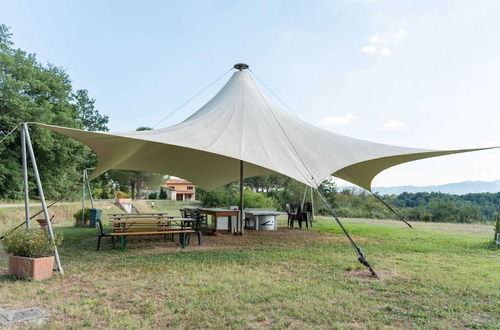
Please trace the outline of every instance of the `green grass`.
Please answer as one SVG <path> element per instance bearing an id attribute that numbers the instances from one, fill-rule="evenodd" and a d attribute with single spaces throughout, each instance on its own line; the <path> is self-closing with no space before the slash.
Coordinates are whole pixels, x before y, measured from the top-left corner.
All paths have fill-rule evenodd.
<path id="1" fill-rule="evenodd" d="M 281 229 L 277 232 L 248 232 L 245 236 L 206 237 L 206 244 L 201 248 L 195 245 L 182 250 L 174 243 L 166 243 L 160 239 L 131 239 L 125 252 L 111 250 L 106 240 L 101 251 L 95 251 L 95 229 L 71 228 L 68 222 L 61 221 L 57 229 L 63 231 L 65 238 L 60 250 L 66 274 L 43 282 L 31 282 L 15 280 L 5 275 L 0 278 L 0 308 L 39 306 L 47 309 L 53 316 L 44 327 L 61 328 L 101 327 L 133 329 L 159 327 L 198 328 L 439 328 L 481 328 L 498 329 L 500 325 L 500 252 L 492 246 L 490 237 L 474 234 L 449 233 L 441 226 L 410 229 L 399 223 L 346 221 L 346 225 L 365 252 L 382 279 L 373 280 L 366 277 L 367 271 L 356 260 L 356 255 L 335 224 L 325 218 L 316 223 L 313 231 Z M 154 206 L 162 211 L 178 212 L 179 204 L 164 202 Z M 5 255 L 0 254 L 0 273 L 7 273 L 7 263 Z"/>

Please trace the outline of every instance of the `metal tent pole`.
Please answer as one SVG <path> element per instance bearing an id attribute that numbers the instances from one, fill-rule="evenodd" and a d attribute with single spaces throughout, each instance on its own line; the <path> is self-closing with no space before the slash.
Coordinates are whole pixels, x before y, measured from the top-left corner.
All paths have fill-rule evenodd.
<path id="1" fill-rule="evenodd" d="M 81 221 L 81 225 L 84 226 L 85 226 L 85 170 L 83 170 L 82 175 L 82 204 Z"/>
<path id="2" fill-rule="evenodd" d="M 23 176 L 24 186 L 24 191 L 25 213 L 25 222 L 27 227 L 29 228 L 30 226 L 29 197 L 28 178 L 27 162 L 26 143 L 26 137 L 24 129 L 24 125 L 22 128 L 21 126 L 21 135 L 22 157 Z"/>
<path id="3" fill-rule="evenodd" d="M 64 272 L 60 262 L 60 259 L 57 247 L 55 244 L 55 240 L 51 222 L 49 215 L 43 190 L 35 157 L 28 128 L 26 123 L 23 123 L 23 129 L 25 133 L 26 140 L 31 161 L 40 198 L 43 210 L 47 225 L 47 229 L 54 245 L 54 253 L 56 261 L 57 268 L 61 275 L 64 275 Z"/>
<path id="4" fill-rule="evenodd" d="M 91 204 L 91 207 L 94 208 L 94 202 L 92 193 L 90 185 L 90 182 L 88 180 L 88 173 L 86 168 L 85 171 L 85 176 L 84 178 L 86 182 L 89 195 Z"/>
<path id="5" fill-rule="evenodd" d="M 243 220 L 244 198 L 244 188 L 243 184 L 244 172 L 244 164 L 242 160 L 240 160 L 240 181 L 239 185 L 240 191 L 240 203 L 239 208 L 240 206 L 239 219 L 239 223 L 240 229 L 239 227 L 239 232 L 242 236 L 244 229 L 244 224 L 243 226 L 244 218 Z"/>
<path id="6" fill-rule="evenodd" d="M 324 203 L 332 217 L 333 217 L 344 233 L 345 235 L 348 239 L 359 256 L 358 259 L 359 262 L 368 268 L 370 272 L 373 277 L 378 277 L 378 276 L 371 266 L 366 258 L 366 256 L 361 248 L 355 243 L 353 239 L 340 220 L 337 216 L 333 209 L 328 202 L 321 192 L 317 188 L 318 194 Z"/>
<path id="7" fill-rule="evenodd" d="M 305 188 L 302 201 L 301 205 L 301 209 L 303 209 L 305 201 L 307 191 L 308 187 L 309 186 L 305 185 Z"/>
<path id="8" fill-rule="evenodd" d="M 313 195 L 313 191 L 312 187 L 310 191 L 311 205 L 311 224 L 314 219 L 314 202 Z"/>

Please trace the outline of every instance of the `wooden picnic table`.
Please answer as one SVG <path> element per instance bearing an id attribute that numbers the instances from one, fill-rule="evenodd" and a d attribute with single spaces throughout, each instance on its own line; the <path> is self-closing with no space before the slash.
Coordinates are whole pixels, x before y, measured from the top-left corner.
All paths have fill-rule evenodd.
<path id="1" fill-rule="evenodd" d="M 112 213 L 108 215 L 112 218 L 133 218 L 137 217 L 146 218 L 151 217 L 149 218 L 164 217 L 175 217 L 166 213 Z"/>
<path id="2" fill-rule="evenodd" d="M 108 216 L 113 220 L 119 220 L 134 219 L 153 220 L 157 220 L 166 219 L 177 218 L 178 216 L 173 215 L 169 215 L 165 213 L 166 214 L 158 214 L 154 215 L 144 214 L 113 214 Z"/>
<path id="3" fill-rule="evenodd" d="M 190 225 L 198 220 L 191 218 L 183 218 L 177 217 L 165 218 L 151 217 L 146 219 L 142 218 L 137 219 L 113 220 L 111 222 L 113 230 L 113 236 L 120 236 L 122 249 L 125 249 L 126 243 L 126 236 L 135 235 L 172 235 L 177 233 L 181 235 L 180 240 L 183 247 L 186 245 L 186 234 L 195 233 L 194 227 Z M 176 226 L 171 226 L 176 223 L 179 224 Z"/>
<path id="4" fill-rule="evenodd" d="M 230 223 L 231 223 L 230 228 L 231 233 L 236 234 L 243 234 L 243 226 L 239 216 L 239 210 L 235 210 L 218 208 L 198 208 L 199 213 L 204 214 L 211 215 L 214 220 L 214 232 L 218 231 L 217 230 L 217 218 L 219 217 L 235 217 L 237 221 L 232 221 L 232 218 L 231 218 Z"/>

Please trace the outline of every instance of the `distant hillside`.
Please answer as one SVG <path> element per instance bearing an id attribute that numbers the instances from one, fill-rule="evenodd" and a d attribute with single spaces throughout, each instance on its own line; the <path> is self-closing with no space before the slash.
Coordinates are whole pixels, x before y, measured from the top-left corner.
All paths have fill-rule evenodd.
<path id="1" fill-rule="evenodd" d="M 439 192 L 460 195 L 470 193 L 479 193 L 486 192 L 495 193 L 500 191 L 500 180 L 491 182 L 477 181 L 468 181 L 456 183 L 452 183 L 443 185 L 427 186 L 407 186 L 385 187 L 374 187 L 373 191 L 382 195 L 399 194 L 403 192 L 415 193 L 420 192 Z"/>

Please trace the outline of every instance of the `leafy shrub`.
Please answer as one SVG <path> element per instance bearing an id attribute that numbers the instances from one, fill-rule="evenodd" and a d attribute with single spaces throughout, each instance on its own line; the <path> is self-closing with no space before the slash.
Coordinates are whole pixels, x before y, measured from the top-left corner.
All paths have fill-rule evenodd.
<path id="1" fill-rule="evenodd" d="M 156 192 L 152 192 L 154 193 L 150 193 L 148 196 L 148 199 L 157 199 L 158 195 L 158 193 Z"/>
<path id="2" fill-rule="evenodd" d="M 205 207 L 227 207 L 233 205 L 239 205 L 239 190 L 234 187 L 221 187 L 209 192 L 199 189 L 198 190 L 198 195 L 200 199 Z M 262 193 L 255 192 L 250 189 L 244 189 L 244 203 L 246 208 L 279 208 L 279 202 L 273 198 L 269 197 Z"/>
<path id="3" fill-rule="evenodd" d="M 245 208 L 278 208 L 279 205 L 277 201 L 272 198 L 268 197 L 263 194 L 254 191 L 249 189 L 244 189 L 244 200 Z M 239 196 L 233 196 L 233 203 L 231 204 L 238 205 L 239 203 Z"/>
<path id="4" fill-rule="evenodd" d="M 82 222 L 82 209 L 80 209 L 75 213 L 74 212 L 73 216 L 75 220 L 75 225 L 78 226 L 83 225 Z M 85 208 L 84 212 L 84 220 L 90 220 L 90 210 L 89 208 Z"/>
<path id="5" fill-rule="evenodd" d="M 44 231 L 40 229 L 32 229 L 20 229 L 6 234 L 2 242 L 4 251 L 10 255 L 24 257 L 35 258 L 51 256 L 53 254 L 54 244 L 48 234 Z M 63 238 L 61 232 L 54 232 L 55 240 L 55 244 L 57 247 L 61 243 Z"/>
<path id="6" fill-rule="evenodd" d="M 167 199 L 168 195 L 167 197 L 167 192 L 163 189 L 161 189 L 159 195 L 158 199 Z"/>
<path id="7" fill-rule="evenodd" d="M 122 191 L 117 191 L 116 194 L 116 198 L 131 198 L 131 194 L 130 193 L 126 193 Z"/>

